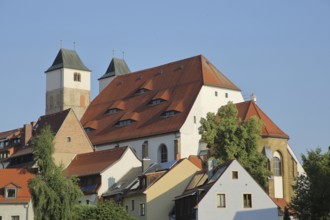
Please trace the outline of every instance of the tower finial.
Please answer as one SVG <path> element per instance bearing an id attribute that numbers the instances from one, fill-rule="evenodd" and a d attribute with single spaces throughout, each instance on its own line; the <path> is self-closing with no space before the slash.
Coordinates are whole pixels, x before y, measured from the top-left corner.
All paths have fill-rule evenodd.
<path id="1" fill-rule="evenodd" d="M 125 56 L 124 58 L 125 52 L 126 51 L 122 51 L 122 56 L 123 54 L 122 58 L 124 61 Z"/>
<path id="2" fill-rule="evenodd" d="M 76 42 L 75 41 L 73 42 L 74 50 L 76 49 Z"/>
<path id="3" fill-rule="evenodd" d="M 115 50 L 113 48 L 112 50 L 112 55 L 113 59 L 115 55 Z"/>

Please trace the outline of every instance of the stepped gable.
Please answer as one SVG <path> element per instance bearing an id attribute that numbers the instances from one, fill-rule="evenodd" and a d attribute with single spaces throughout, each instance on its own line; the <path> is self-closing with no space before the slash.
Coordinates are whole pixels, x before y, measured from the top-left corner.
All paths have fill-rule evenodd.
<path id="1" fill-rule="evenodd" d="M 76 155 L 75 157 L 65 171 L 66 175 L 71 176 L 85 176 L 95 174 L 99 174 L 109 167 L 115 163 L 120 160 L 124 153 L 128 148 L 126 147 L 121 147 L 112 149 L 109 150 L 105 150 L 87 153 L 81 154 Z"/>
<path id="2" fill-rule="evenodd" d="M 88 135 L 94 145 L 114 142 L 179 131 L 186 119 L 203 85 L 236 90 L 240 91 L 238 87 L 234 84 L 211 64 L 203 55 L 197 56 L 129 74 L 116 77 L 92 102 L 86 111 L 81 121 L 84 128 L 88 130 Z M 121 121 L 129 124 L 124 126 L 120 126 Z M 152 104 L 152 100 L 161 102 L 156 104 Z M 170 117 L 166 117 L 166 114 L 175 114 Z"/>
<path id="3" fill-rule="evenodd" d="M 256 116 L 262 121 L 264 125 L 262 129 L 261 136 L 264 137 L 269 137 L 280 138 L 289 139 L 289 136 L 285 133 L 267 116 L 257 105 L 254 101 L 245 101 L 247 102 L 238 103 L 236 104 L 238 111 L 238 117 L 239 117 L 244 121 L 248 120 L 251 117 L 255 115 Z"/>

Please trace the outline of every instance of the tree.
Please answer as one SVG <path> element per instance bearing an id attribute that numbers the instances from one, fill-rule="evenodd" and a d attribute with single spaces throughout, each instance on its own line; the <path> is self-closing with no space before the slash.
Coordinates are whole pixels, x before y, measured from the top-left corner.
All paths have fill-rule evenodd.
<path id="1" fill-rule="evenodd" d="M 73 212 L 72 211 L 79 198 L 83 195 L 77 183 L 77 179 L 73 177 L 67 177 L 63 175 L 63 170 L 61 166 L 57 166 L 54 161 L 52 156 L 54 151 L 53 141 L 54 137 L 50 129 L 47 125 L 38 136 L 32 139 L 33 152 L 34 158 L 38 168 L 38 174 L 29 183 L 29 188 L 31 192 L 33 204 L 35 219 L 46 219 L 44 220 L 53 219 L 62 219 L 60 220 L 72 219 Z"/>
<path id="2" fill-rule="evenodd" d="M 320 147 L 315 150 L 307 151 L 307 156 L 302 155 L 303 166 L 305 173 L 297 177 L 297 180 L 294 186 L 295 195 L 291 201 L 290 207 L 293 211 L 293 214 L 300 219 L 312 220 L 317 219 L 330 219 L 330 148 L 327 153 L 322 154 Z"/>
<path id="3" fill-rule="evenodd" d="M 240 163 L 252 176 L 261 186 L 266 187 L 268 183 L 267 179 L 271 172 L 267 168 L 267 158 L 261 153 L 257 149 L 259 139 L 262 126 L 262 122 L 257 117 L 253 116 L 248 121 L 243 121 L 237 116 L 238 112 L 236 107 L 231 101 L 228 104 L 219 108 L 217 114 L 212 113 L 208 113 L 206 118 L 201 118 L 201 123 L 202 127 L 201 131 L 202 139 L 207 142 L 209 148 L 212 156 L 222 163 L 229 160 L 237 159 Z"/>
<path id="4" fill-rule="evenodd" d="M 84 205 L 77 206 L 76 214 L 74 218 L 72 219 L 77 220 L 83 220 L 87 219 L 92 220 L 133 220 L 134 218 L 132 217 L 120 206 L 111 201 L 101 201 L 103 202 L 99 202 L 96 206 Z"/>

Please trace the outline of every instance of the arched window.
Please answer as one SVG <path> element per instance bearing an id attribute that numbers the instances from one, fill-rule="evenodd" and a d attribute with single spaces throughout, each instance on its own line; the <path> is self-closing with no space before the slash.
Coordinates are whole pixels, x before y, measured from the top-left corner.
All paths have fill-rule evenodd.
<path id="1" fill-rule="evenodd" d="M 74 81 L 80 82 L 81 81 L 81 77 L 80 73 L 75 72 L 74 75 Z"/>
<path id="2" fill-rule="evenodd" d="M 275 176 L 282 176 L 282 164 L 281 160 L 278 156 L 274 156 L 273 159 L 274 175 Z"/>
<path id="3" fill-rule="evenodd" d="M 168 151 L 166 145 L 162 144 L 161 144 L 159 148 L 159 160 L 161 163 L 169 161 L 168 160 Z"/>

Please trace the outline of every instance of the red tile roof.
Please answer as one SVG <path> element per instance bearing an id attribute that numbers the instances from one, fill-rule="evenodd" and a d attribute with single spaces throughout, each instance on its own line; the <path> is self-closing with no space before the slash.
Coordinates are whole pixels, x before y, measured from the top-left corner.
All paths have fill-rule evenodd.
<path id="1" fill-rule="evenodd" d="M 94 145 L 106 143 L 113 143 L 119 141 L 178 131 L 182 126 L 185 121 L 192 106 L 202 86 L 206 85 L 240 91 L 240 89 L 218 70 L 204 57 L 200 55 L 194 57 L 178 61 L 152 68 L 121 76 L 116 77 L 91 103 L 81 120 L 83 127 L 93 129 L 87 134 Z M 116 122 L 129 119 L 134 123 L 128 125 L 119 127 Z M 170 117 L 160 117 L 165 111 L 176 111 L 177 115 Z M 165 101 L 155 105 L 150 105 L 150 101 L 155 99 L 161 99 Z M 121 109 L 116 113 L 106 115 L 106 111 L 114 108 Z M 140 89 L 145 89 L 147 92 L 136 94 Z"/>
<path id="2" fill-rule="evenodd" d="M 20 128 L 11 130 L 8 131 L 0 132 L 0 140 L 3 139 L 7 139 L 17 136 L 19 136 L 22 129 Z"/>
<path id="3" fill-rule="evenodd" d="M 289 136 L 285 133 L 267 116 L 257 105 L 254 101 L 245 101 L 247 102 L 238 103 L 236 104 L 238 111 L 238 117 L 239 117 L 244 121 L 248 120 L 251 117 L 255 115 L 256 116 L 262 121 L 264 125 L 261 134 L 262 137 L 272 137 L 289 139 Z"/>
<path id="4" fill-rule="evenodd" d="M 31 199 L 31 195 L 28 186 L 29 180 L 35 176 L 27 171 L 28 170 L 22 169 L 0 169 L 0 193 L 0 203 L 12 203 L 29 202 Z M 5 193 L 4 188 L 10 186 L 10 188 L 17 187 L 18 187 L 17 194 L 16 198 L 5 198 Z"/>
<path id="5" fill-rule="evenodd" d="M 119 160 L 127 149 L 129 148 L 127 147 L 120 147 L 118 148 L 114 148 L 114 149 L 98 151 L 89 153 L 79 154 L 75 157 L 65 171 L 66 175 L 73 176 L 85 176 L 95 174 L 99 174 L 109 167 L 111 166 Z"/>
<path id="6" fill-rule="evenodd" d="M 288 203 L 284 200 L 286 199 L 280 198 L 272 198 L 272 199 L 277 206 L 284 212 L 285 207 L 288 207 Z"/>

